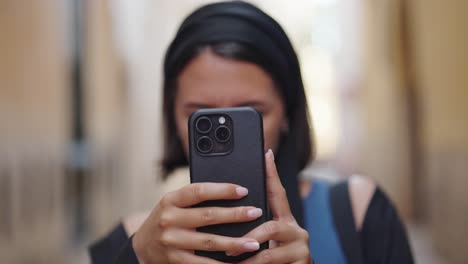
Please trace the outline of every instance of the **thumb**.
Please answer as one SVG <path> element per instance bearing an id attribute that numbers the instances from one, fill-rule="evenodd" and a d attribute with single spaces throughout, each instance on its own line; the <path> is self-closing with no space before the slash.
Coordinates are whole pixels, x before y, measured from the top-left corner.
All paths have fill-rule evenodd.
<path id="1" fill-rule="evenodd" d="M 267 192 L 267 199 L 273 215 L 273 217 L 278 218 L 292 217 L 292 216 L 284 187 L 282 185 L 278 174 L 274 160 L 274 154 L 270 148 L 265 155 L 266 170 Z"/>

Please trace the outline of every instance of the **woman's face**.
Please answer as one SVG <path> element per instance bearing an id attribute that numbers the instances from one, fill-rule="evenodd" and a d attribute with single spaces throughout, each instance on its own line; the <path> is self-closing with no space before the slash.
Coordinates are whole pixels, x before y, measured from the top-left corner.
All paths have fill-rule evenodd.
<path id="1" fill-rule="evenodd" d="M 175 115 L 177 130 L 186 154 L 188 153 L 189 144 L 188 139 L 188 120 L 191 113 L 200 108 L 218 108 L 227 107 L 250 106 L 258 110 L 263 115 L 263 124 L 265 149 L 276 151 L 278 146 L 281 130 L 287 127 L 284 105 L 278 91 L 269 75 L 258 66 L 252 63 L 223 58 L 214 54 L 210 49 L 206 49 L 189 63 L 179 75 L 175 100 Z"/>

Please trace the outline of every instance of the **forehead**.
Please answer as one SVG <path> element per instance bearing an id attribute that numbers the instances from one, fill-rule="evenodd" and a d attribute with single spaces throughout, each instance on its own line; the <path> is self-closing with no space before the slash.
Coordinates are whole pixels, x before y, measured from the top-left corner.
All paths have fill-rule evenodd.
<path id="1" fill-rule="evenodd" d="M 179 76 L 178 81 L 177 96 L 179 100 L 198 102 L 217 107 L 234 106 L 250 100 L 267 100 L 269 96 L 277 96 L 273 81 L 269 75 L 260 67 L 252 63 L 223 58 L 214 54 L 209 50 L 205 50 L 188 64 Z"/>

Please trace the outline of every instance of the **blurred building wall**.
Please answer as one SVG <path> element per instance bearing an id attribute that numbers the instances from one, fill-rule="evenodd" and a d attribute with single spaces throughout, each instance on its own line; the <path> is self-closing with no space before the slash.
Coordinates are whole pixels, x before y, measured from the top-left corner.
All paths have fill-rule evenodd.
<path id="1" fill-rule="evenodd" d="M 411 218 L 418 223 L 427 223 L 433 237 L 436 248 L 450 263 L 466 263 L 468 254 L 464 248 L 463 241 L 468 235 L 466 226 L 468 206 L 468 197 L 466 193 L 468 164 L 468 139 L 467 135 L 468 95 L 468 36 L 466 32 L 468 5 L 468 1 L 460 1 L 412 0 L 414 1 L 366 1 L 366 44 L 365 48 L 366 64 L 362 102 L 364 116 L 363 155 L 360 166 L 366 174 L 376 179 L 390 195 L 405 218 Z"/>
<path id="2" fill-rule="evenodd" d="M 365 60 L 364 67 L 363 82 L 361 94 L 361 103 L 363 119 L 362 152 L 360 167 L 365 175 L 375 179 L 388 194 L 395 203 L 403 217 L 407 220 L 412 214 L 413 206 L 411 198 L 412 188 L 411 174 L 412 170 L 411 158 L 409 120 L 410 110 L 407 105 L 408 89 L 400 68 L 404 65 L 401 43 L 402 39 L 401 18 L 401 1 L 378 1 L 364 0 L 364 41 L 363 47 Z"/>
<path id="3" fill-rule="evenodd" d="M 67 78 L 69 71 L 66 55 L 66 36 L 62 5 L 60 1 L 49 0 L 43 1 L 22 1 L 6 0 L 0 2 L 0 173 L 0 263 L 63 263 L 62 254 L 64 239 L 67 235 L 64 217 L 64 197 L 63 188 L 66 159 L 66 142 L 68 135 L 68 97 L 69 89 Z"/>
<path id="4" fill-rule="evenodd" d="M 468 236 L 468 229 L 465 225 L 468 221 L 468 196 L 467 192 L 468 180 L 468 71 L 468 35 L 466 27 L 468 23 L 468 1 L 460 1 L 414 0 L 409 2 L 411 32 L 413 37 L 412 44 L 412 58 L 415 62 L 414 75 L 416 89 L 420 96 L 419 123 L 421 134 L 421 173 L 418 184 L 421 188 L 419 192 L 418 206 L 422 207 L 422 215 L 429 223 L 432 228 L 437 248 L 444 254 L 451 263 L 466 263 L 468 256 L 465 241 Z"/>
<path id="5" fill-rule="evenodd" d="M 127 193 L 125 186 L 126 178 L 123 170 L 126 164 L 125 148 L 128 125 L 128 109 L 126 73 L 123 58 L 119 56 L 115 39 L 112 20 L 111 6 L 108 0 L 101 0 L 97 1 L 82 1 L 82 58 L 84 93 L 86 130 L 89 162 L 83 193 L 87 219 L 86 228 L 89 240 L 93 240 L 105 234 L 120 219 L 129 206 L 125 202 L 123 193 Z"/>

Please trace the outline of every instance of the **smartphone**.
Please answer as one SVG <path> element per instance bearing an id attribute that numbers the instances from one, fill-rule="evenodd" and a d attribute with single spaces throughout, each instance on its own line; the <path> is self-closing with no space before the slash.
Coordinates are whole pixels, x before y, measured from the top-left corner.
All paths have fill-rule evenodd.
<path id="1" fill-rule="evenodd" d="M 241 237 L 258 226 L 269 220 L 269 213 L 266 195 L 266 177 L 264 154 L 263 125 L 261 113 L 250 107 L 236 107 L 234 108 L 217 108 L 203 109 L 196 111 L 190 116 L 188 124 L 189 128 L 189 153 L 190 175 L 192 183 L 205 182 L 232 183 L 248 188 L 249 192 L 247 196 L 238 200 L 229 200 L 207 201 L 197 205 L 197 207 L 211 206 L 221 207 L 254 206 L 263 210 L 263 215 L 259 218 L 249 222 L 213 225 L 198 228 L 198 232 L 203 232 L 232 237 Z M 195 251 L 197 255 L 208 257 L 224 262 L 239 262 L 251 256 L 268 247 L 268 241 L 260 245 L 259 251 L 246 253 L 236 256 L 228 256 L 223 252 Z"/>

